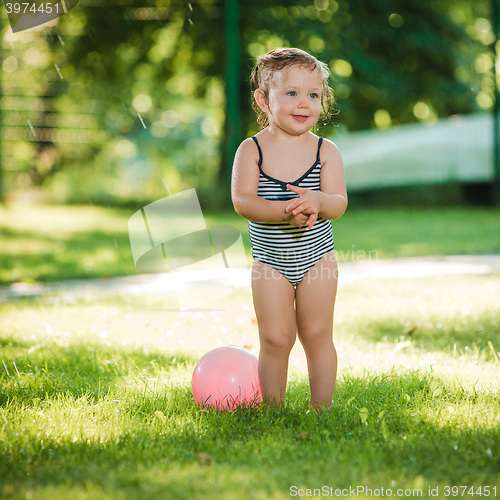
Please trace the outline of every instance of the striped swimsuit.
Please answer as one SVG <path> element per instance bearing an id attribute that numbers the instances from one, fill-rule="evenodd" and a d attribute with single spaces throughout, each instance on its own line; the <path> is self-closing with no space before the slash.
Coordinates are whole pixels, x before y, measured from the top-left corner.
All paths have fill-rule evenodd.
<path id="1" fill-rule="evenodd" d="M 306 225 L 300 228 L 291 225 L 287 222 L 262 222 L 248 221 L 249 233 L 252 249 L 252 257 L 256 260 L 264 262 L 284 275 L 294 287 L 298 285 L 312 266 L 328 252 L 334 249 L 332 230 L 330 221 L 318 216 L 317 221 L 310 230 Z M 287 183 L 276 179 L 263 172 L 262 167 L 262 152 L 256 137 L 252 136 L 259 151 L 259 165 L 260 175 L 258 189 L 258 196 L 270 200 L 290 200 L 299 196 L 285 187 Z M 320 173 L 321 169 L 320 150 L 323 138 L 319 138 L 317 154 L 315 163 L 299 179 L 288 183 L 299 187 L 316 191 L 320 191 Z"/>

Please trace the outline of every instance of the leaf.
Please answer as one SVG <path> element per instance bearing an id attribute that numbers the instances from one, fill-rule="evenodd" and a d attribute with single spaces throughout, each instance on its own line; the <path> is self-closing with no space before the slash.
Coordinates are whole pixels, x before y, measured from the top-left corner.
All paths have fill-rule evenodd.
<path id="1" fill-rule="evenodd" d="M 407 332 L 407 335 L 411 337 L 417 329 L 418 327 L 418 325 L 413 325 L 411 329 Z"/>
<path id="2" fill-rule="evenodd" d="M 488 345 L 493 355 L 494 359 L 498 362 L 500 362 L 500 359 L 497 352 L 496 351 L 491 341 L 489 340 L 487 341 Z"/>
<path id="3" fill-rule="evenodd" d="M 362 425 L 367 423 L 367 421 L 369 413 L 367 409 L 368 408 L 362 407 L 359 413 Z"/>
<path id="4" fill-rule="evenodd" d="M 388 433 L 387 431 L 385 419 L 382 419 L 381 426 L 383 436 L 385 441 L 389 440 L 388 439 Z"/>
<path id="5" fill-rule="evenodd" d="M 430 392 L 433 397 L 435 397 L 441 394 L 442 393 L 442 389 L 437 381 L 434 380 L 430 383 L 429 388 Z"/>
<path id="6" fill-rule="evenodd" d="M 200 452 L 200 453 L 197 454 L 197 460 L 200 465 L 210 466 L 212 463 L 212 458 L 209 454 Z"/>

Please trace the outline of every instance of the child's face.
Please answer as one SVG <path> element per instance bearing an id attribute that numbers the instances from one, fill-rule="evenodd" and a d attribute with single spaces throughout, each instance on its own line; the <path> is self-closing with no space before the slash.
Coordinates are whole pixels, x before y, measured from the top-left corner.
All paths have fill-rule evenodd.
<path id="1" fill-rule="evenodd" d="M 312 71 L 305 66 L 293 65 L 274 76 L 270 86 L 268 100 L 265 107 L 260 106 L 268 115 L 270 127 L 274 126 L 291 135 L 300 135 L 310 130 L 316 123 L 319 118 L 321 110 L 321 77 L 318 67 Z"/>

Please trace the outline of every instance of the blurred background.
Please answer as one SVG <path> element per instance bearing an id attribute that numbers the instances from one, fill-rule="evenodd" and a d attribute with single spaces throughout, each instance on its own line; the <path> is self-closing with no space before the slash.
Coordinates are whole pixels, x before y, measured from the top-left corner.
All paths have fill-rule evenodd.
<path id="1" fill-rule="evenodd" d="M 498 204 L 499 164 L 496 89 L 500 67 L 497 58 L 498 13 L 495 0 L 404 0 L 305 0 L 201 1 L 159 0 L 82 0 L 68 14 L 40 27 L 12 34 L 5 7 L 1 6 L 1 40 L 0 195 L 3 203 L 34 202 L 132 207 L 142 206 L 166 195 L 163 179 L 173 193 L 195 187 L 204 208 L 231 209 L 229 186 L 232 159 L 238 143 L 259 130 L 251 107 L 249 77 L 257 56 L 277 47 L 292 46 L 304 49 L 329 65 L 339 113 L 316 132 L 336 142 L 344 159 L 350 206 L 413 204 L 429 205 Z"/>

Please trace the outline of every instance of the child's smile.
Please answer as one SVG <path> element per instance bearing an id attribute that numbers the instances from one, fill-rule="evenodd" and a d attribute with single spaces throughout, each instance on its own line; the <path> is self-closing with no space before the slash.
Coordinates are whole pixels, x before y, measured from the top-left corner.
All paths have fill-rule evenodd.
<path id="1" fill-rule="evenodd" d="M 278 75 L 270 85 L 268 103 L 265 110 L 268 116 L 270 128 L 273 132 L 283 132 L 289 135 L 297 136 L 306 133 L 317 123 L 321 110 L 321 76 L 317 67 L 313 70 L 301 65 L 293 65 Z"/>

